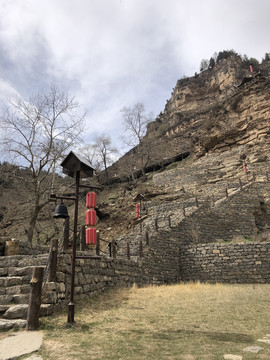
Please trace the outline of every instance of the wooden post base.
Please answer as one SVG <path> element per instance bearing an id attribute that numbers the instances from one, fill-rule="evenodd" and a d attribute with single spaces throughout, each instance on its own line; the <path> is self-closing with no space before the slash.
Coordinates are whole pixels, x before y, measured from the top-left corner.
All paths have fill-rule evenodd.
<path id="1" fill-rule="evenodd" d="M 73 325 L 74 321 L 75 305 L 75 304 L 70 302 L 68 305 L 68 323 L 72 323 Z"/>

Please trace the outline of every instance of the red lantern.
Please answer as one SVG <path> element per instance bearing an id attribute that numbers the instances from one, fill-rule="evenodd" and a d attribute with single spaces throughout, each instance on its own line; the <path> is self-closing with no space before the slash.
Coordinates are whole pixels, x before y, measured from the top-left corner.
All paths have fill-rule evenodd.
<path id="1" fill-rule="evenodd" d="M 86 244 L 89 245 L 96 245 L 96 229 L 94 228 L 86 228 Z"/>
<path id="2" fill-rule="evenodd" d="M 86 199 L 86 207 L 89 208 L 95 208 L 96 206 L 96 204 L 97 196 L 95 192 L 89 192 L 88 194 L 87 192 Z"/>
<path id="3" fill-rule="evenodd" d="M 90 209 L 86 211 L 86 225 L 89 226 L 95 226 L 96 224 L 96 211 L 92 209 Z"/>
<path id="4" fill-rule="evenodd" d="M 139 218 L 140 214 L 139 216 L 140 210 L 140 206 L 137 202 L 136 207 L 136 218 Z"/>

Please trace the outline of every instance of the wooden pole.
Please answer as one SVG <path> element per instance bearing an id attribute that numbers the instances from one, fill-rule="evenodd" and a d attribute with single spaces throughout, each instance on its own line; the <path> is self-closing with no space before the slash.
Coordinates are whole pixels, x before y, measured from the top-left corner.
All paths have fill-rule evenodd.
<path id="1" fill-rule="evenodd" d="M 76 180 L 75 201 L 74 222 L 73 238 L 72 259 L 71 278 L 70 297 L 70 301 L 68 305 L 68 322 L 73 324 L 74 322 L 75 305 L 74 300 L 75 277 L 75 272 L 76 250 L 77 229 L 78 213 L 78 207 L 79 193 L 80 171 L 76 171 Z"/>
<path id="2" fill-rule="evenodd" d="M 98 255 L 99 257 L 100 253 L 100 236 L 99 231 L 97 231 L 96 235 L 97 233 L 96 246 L 96 255 Z"/>
<path id="3" fill-rule="evenodd" d="M 51 253 L 49 271 L 48 278 L 48 282 L 55 282 L 56 280 L 57 263 L 58 247 L 58 239 L 52 239 L 51 242 L 51 250 L 50 248 Z"/>
<path id="4" fill-rule="evenodd" d="M 69 244 L 69 218 L 68 216 L 65 220 L 64 225 L 64 233 L 63 237 L 64 235 L 63 242 L 63 251 L 64 251 L 68 250 Z"/>
<path id="5" fill-rule="evenodd" d="M 42 286 L 43 277 L 44 269 L 43 267 L 34 267 L 32 273 L 32 278 L 30 282 L 30 297 L 27 318 L 27 324 L 26 329 L 31 331 L 32 330 L 37 330 L 39 327 L 39 318 L 41 302 Z"/>
<path id="6" fill-rule="evenodd" d="M 80 246 L 80 251 L 85 251 L 86 249 L 86 238 L 85 225 L 82 225 L 81 228 Z"/>
<path id="7" fill-rule="evenodd" d="M 241 179 L 239 177 L 239 181 L 240 189 L 244 188 L 243 187 Z"/>
<path id="8" fill-rule="evenodd" d="M 112 257 L 115 258 L 116 258 L 116 247 L 115 240 L 113 240 L 112 243 Z"/>
<path id="9" fill-rule="evenodd" d="M 145 239 L 146 245 L 149 245 L 149 234 L 147 230 L 145 233 Z"/>
<path id="10" fill-rule="evenodd" d="M 127 259 L 130 260 L 130 245 L 128 241 L 127 244 Z"/>

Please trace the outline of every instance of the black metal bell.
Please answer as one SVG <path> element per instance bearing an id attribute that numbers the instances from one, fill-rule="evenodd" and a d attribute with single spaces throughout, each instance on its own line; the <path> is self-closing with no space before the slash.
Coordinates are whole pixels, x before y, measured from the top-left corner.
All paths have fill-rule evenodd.
<path id="1" fill-rule="evenodd" d="M 66 205 L 62 202 L 55 208 L 55 212 L 53 217 L 55 218 L 59 218 L 66 219 L 68 216 L 69 218 L 68 211 Z"/>

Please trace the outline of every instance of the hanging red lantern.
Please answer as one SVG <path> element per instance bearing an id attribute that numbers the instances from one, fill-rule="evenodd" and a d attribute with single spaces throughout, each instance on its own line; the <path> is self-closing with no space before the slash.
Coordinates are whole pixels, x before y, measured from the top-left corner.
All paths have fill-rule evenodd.
<path id="1" fill-rule="evenodd" d="M 137 202 L 136 207 L 136 218 L 139 218 L 140 214 L 140 206 Z"/>
<path id="2" fill-rule="evenodd" d="M 96 245 L 96 228 L 90 227 L 92 228 L 86 228 L 86 244 L 89 245 Z"/>
<path id="3" fill-rule="evenodd" d="M 89 192 L 88 194 L 87 192 L 86 199 L 86 207 L 89 208 L 95 208 L 96 206 L 97 196 L 95 192 Z"/>
<path id="4" fill-rule="evenodd" d="M 95 226 L 96 224 L 96 211 L 94 209 L 90 209 L 86 211 L 86 225 L 89 226 Z"/>

